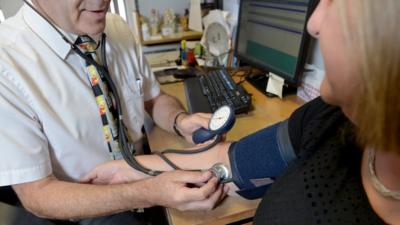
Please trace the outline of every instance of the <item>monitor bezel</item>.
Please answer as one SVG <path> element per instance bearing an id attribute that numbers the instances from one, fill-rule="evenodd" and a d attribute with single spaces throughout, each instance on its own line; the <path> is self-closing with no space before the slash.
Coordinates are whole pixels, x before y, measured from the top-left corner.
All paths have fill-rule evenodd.
<path id="1" fill-rule="evenodd" d="M 319 0 L 310 0 L 308 6 L 306 17 L 306 22 L 303 28 L 303 33 L 299 51 L 297 63 L 294 78 L 289 74 L 279 71 L 278 71 L 273 68 L 258 62 L 247 57 L 239 53 L 238 48 L 240 33 L 241 20 L 242 12 L 244 1 L 240 0 L 239 14 L 238 21 L 238 25 L 236 34 L 235 47 L 235 56 L 240 62 L 244 62 L 250 65 L 275 74 L 281 77 L 285 80 L 285 83 L 291 86 L 299 86 L 300 82 L 300 78 L 304 71 L 304 65 L 307 59 L 309 46 L 311 37 L 307 31 L 307 22 L 315 8 Z"/>

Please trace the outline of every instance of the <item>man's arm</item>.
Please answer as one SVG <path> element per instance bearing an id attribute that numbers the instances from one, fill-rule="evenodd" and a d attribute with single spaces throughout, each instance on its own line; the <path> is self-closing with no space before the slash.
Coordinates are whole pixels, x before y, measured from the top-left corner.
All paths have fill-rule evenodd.
<path id="1" fill-rule="evenodd" d="M 65 182 L 57 180 L 53 175 L 35 182 L 15 185 L 13 187 L 25 208 L 37 215 L 41 217 L 56 219 L 79 219 L 97 217 L 138 208 L 150 207 L 156 205 L 160 205 L 168 207 L 176 208 L 180 210 L 193 210 L 195 209 L 206 210 L 212 209 L 216 203 L 220 201 L 224 194 L 223 188 L 218 184 L 216 179 L 211 177 L 210 173 L 175 171 L 158 176 L 132 183 L 105 185 L 82 184 Z M 201 183 L 207 183 L 201 187 L 188 188 L 188 183 L 194 184 Z"/>
<path id="2" fill-rule="evenodd" d="M 231 142 L 224 142 L 217 145 L 205 152 L 194 154 L 165 154 L 174 164 L 185 170 L 207 170 L 217 163 L 222 163 L 230 169 L 231 162 L 230 162 L 228 153 Z M 84 177 L 81 181 L 88 183 L 104 184 L 115 183 L 124 183 L 136 180 L 147 179 L 150 176 L 131 168 L 124 160 L 115 160 L 101 165 L 97 167 Z M 140 155 L 135 157 L 139 163 L 145 167 L 153 170 L 166 171 L 174 170 L 157 155 Z M 236 195 L 235 192 L 238 189 L 235 184 L 231 182 L 232 183 L 227 183 L 230 195 Z"/>
<path id="3" fill-rule="evenodd" d="M 180 168 L 185 170 L 202 169 L 208 169 L 216 163 L 221 163 L 228 167 L 231 172 L 234 184 L 230 183 L 230 191 L 240 189 L 239 194 L 247 198 L 253 198 L 260 197 L 274 180 L 281 175 L 291 162 L 296 159 L 296 154 L 293 148 L 288 131 L 288 121 L 286 120 L 263 129 L 245 137 L 234 143 L 221 143 L 206 151 L 201 153 L 191 154 L 164 154 L 171 161 Z M 137 170 L 132 169 L 123 161 L 119 161 L 112 165 L 101 165 L 91 172 L 85 179 L 86 182 L 101 183 L 125 182 L 134 179 L 141 179 L 140 174 Z M 136 156 L 137 161 L 145 167 L 155 170 L 171 170 L 170 166 L 166 163 L 157 155 Z"/>
<path id="4" fill-rule="evenodd" d="M 158 96 L 149 101 L 145 102 L 145 108 L 147 112 L 151 115 L 154 121 L 157 125 L 165 130 L 172 132 L 174 131 L 173 128 L 175 118 L 177 123 L 177 128 L 182 135 L 189 141 L 192 142 L 192 133 L 196 130 L 202 127 L 207 128 L 211 115 L 203 113 L 198 113 L 190 115 L 186 113 L 181 113 L 186 111 L 178 99 L 165 93 L 161 92 Z"/>
<path id="5" fill-rule="evenodd" d="M 210 168 L 217 163 L 222 163 L 230 169 L 230 163 L 228 151 L 231 144 L 230 142 L 222 142 L 217 145 L 209 150 L 201 153 L 193 154 L 177 154 L 171 153 L 165 154 L 174 164 L 178 165 L 181 169 L 186 170 L 206 170 Z M 141 156 L 137 156 L 136 158 L 144 167 L 151 168 L 155 170 L 167 171 L 172 169 L 157 155 L 143 155 Z"/>

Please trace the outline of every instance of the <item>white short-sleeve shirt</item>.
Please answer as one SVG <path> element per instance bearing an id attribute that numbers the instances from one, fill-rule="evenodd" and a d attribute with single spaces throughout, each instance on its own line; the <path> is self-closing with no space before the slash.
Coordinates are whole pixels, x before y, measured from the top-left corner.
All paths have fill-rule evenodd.
<path id="1" fill-rule="evenodd" d="M 86 74 L 85 61 L 72 51 L 70 47 L 50 25 L 25 4 L 16 15 L 0 25 L 0 186 L 31 182 L 53 174 L 59 179 L 69 181 L 77 181 L 97 165 L 110 160 L 107 145 L 104 139 L 101 120 L 93 92 Z M 134 38 L 127 24 L 119 16 L 108 14 L 106 31 L 107 37 L 106 53 L 109 69 L 120 96 L 124 115 L 124 122 L 133 141 L 141 139 L 141 130 L 144 120 L 144 102 L 159 95 L 160 88 L 144 58 L 138 51 Z M 74 43 L 76 35 L 64 33 Z"/>

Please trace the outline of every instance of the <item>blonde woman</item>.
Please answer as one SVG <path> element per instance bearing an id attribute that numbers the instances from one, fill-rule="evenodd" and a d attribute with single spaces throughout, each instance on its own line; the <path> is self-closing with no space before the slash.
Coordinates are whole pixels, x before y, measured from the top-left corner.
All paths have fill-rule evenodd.
<path id="1" fill-rule="evenodd" d="M 326 76 L 321 88 L 322 99 L 316 99 L 297 110 L 288 120 L 250 135 L 235 143 L 223 143 L 208 152 L 199 154 L 195 156 L 167 155 L 174 163 L 184 169 L 208 168 L 216 162 L 221 162 L 227 165 L 232 172 L 234 184 L 229 185 L 231 193 L 235 190 L 244 197 L 263 197 L 255 218 L 255 224 L 375 224 L 400 224 L 400 104 L 399 100 L 400 90 L 400 33 L 397 28 L 400 23 L 400 0 L 322 0 L 308 22 L 308 31 L 314 37 L 319 39 L 326 68 Z M 130 181 L 144 176 L 120 161 L 97 168 L 83 180 L 97 183 Z M 168 166 L 155 156 L 142 156 L 137 159 L 148 168 L 168 170 Z M 289 137 L 283 151 L 276 137 L 286 129 Z"/>

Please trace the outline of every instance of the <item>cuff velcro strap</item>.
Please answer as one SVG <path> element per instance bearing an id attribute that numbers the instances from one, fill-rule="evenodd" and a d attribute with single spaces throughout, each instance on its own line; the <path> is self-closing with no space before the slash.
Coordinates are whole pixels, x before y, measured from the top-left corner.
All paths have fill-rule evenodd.
<path id="1" fill-rule="evenodd" d="M 263 186 L 246 189 L 242 189 L 237 191 L 236 193 L 237 193 L 244 198 L 251 200 L 259 198 L 264 195 L 266 191 L 270 186 L 271 185 L 265 185 Z"/>

